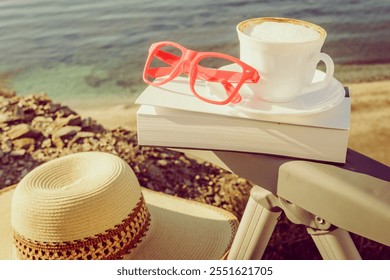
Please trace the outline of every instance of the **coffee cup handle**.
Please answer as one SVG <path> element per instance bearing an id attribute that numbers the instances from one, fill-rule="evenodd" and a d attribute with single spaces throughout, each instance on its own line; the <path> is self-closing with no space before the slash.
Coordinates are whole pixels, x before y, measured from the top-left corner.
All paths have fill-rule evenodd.
<path id="1" fill-rule="evenodd" d="M 320 90 L 324 88 L 329 84 L 333 77 L 334 73 L 334 63 L 332 59 L 328 54 L 324 53 L 319 53 L 319 55 L 317 58 L 318 62 L 321 61 L 325 62 L 326 68 L 326 73 L 324 78 L 322 81 L 316 82 L 313 83 L 304 88 L 302 94 L 305 94 L 309 92 L 312 92 Z"/>

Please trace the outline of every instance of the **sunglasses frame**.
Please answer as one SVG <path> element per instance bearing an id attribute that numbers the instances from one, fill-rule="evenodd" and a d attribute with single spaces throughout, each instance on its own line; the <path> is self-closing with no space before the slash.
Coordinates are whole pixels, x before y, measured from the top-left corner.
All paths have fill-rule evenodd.
<path id="1" fill-rule="evenodd" d="M 149 54 L 146 61 L 143 73 L 143 79 L 145 83 L 154 86 L 160 86 L 169 82 L 180 75 L 184 73 L 189 76 L 189 85 L 192 92 L 196 97 L 206 102 L 218 105 L 224 105 L 230 103 L 239 103 L 242 98 L 239 93 L 239 90 L 244 83 L 257 83 L 260 77 L 257 71 L 252 67 L 238 59 L 232 56 L 216 52 L 200 52 L 188 49 L 181 45 L 174 42 L 167 41 L 163 41 L 152 44 L 149 50 Z M 211 100 L 204 97 L 198 94 L 195 89 L 195 82 L 199 79 L 210 82 L 218 82 L 222 84 L 227 94 L 227 98 L 221 101 Z M 206 58 L 217 58 L 226 60 L 237 64 L 242 68 L 242 72 L 230 70 L 226 70 L 206 67 L 199 65 L 199 61 Z M 165 67 L 158 67 L 150 68 L 151 63 L 155 58 L 159 59 L 171 66 Z M 167 46 L 179 49 L 182 54 L 180 57 L 160 49 Z M 163 80 L 151 82 L 148 77 L 154 78 L 165 77 Z"/>

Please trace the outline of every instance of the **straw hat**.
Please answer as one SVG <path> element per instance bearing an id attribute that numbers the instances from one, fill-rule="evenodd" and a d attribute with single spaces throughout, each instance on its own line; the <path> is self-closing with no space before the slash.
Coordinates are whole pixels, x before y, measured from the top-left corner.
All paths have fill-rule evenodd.
<path id="1" fill-rule="evenodd" d="M 43 164 L 26 175 L 16 187 L 10 187 L 0 191 L 0 259 L 177 259 L 220 259 L 226 256 L 237 228 L 237 219 L 227 211 L 208 205 L 171 196 L 141 188 L 135 174 L 126 162 L 114 155 L 100 152 L 85 152 L 65 156 Z"/>

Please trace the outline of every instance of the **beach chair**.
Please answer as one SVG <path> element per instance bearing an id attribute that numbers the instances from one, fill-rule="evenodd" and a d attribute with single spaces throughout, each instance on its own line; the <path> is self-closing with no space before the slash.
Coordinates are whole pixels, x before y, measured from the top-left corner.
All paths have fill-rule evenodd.
<path id="1" fill-rule="evenodd" d="M 254 185 L 229 254 L 228 259 L 261 259 L 282 211 L 292 223 L 305 225 L 323 259 L 362 259 L 351 238 L 349 232 L 353 233 L 386 245 L 390 247 L 390 167 L 348 148 L 346 164 L 341 164 L 317 162 L 270 155 L 224 151 L 180 150 L 185 153 L 201 158 L 251 181 Z"/>

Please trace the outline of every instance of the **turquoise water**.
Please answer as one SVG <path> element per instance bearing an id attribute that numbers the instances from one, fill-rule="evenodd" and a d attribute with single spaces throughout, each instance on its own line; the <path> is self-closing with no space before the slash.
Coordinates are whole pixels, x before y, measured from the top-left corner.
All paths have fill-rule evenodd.
<path id="1" fill-rule="evenodd" d="M 390 63 L 390 0 L 367 1 L 347 0 L 308 0 L 304 1 L 284 0 L 275 1 L 185 0 L 147 1 L 135 0 L 104 0 L 100 1 L 82 0 L 25 0 L 4 1 L 0 2 L 0 77 L 20 94 L 36 92 L 47 92 L 49 96 L 55 100 L 62 101 L 87 98 L 104 99 L 124 98 L 130 100 L 137 96 L 144 87 L 141 76 L 144 61 L 150 44 L 162 40 L 173 40 L 193 49 L 218 51 L 238 56 L 238 41 L 235 29 L 237 23 L 247 18 L 269 16 L 293 17 L 314 22 L 324 27 L 329 32 L 323 51 L 331 55 L 337 64 L 357 64 Z"/>

